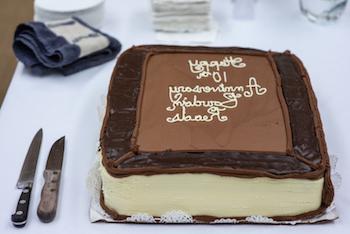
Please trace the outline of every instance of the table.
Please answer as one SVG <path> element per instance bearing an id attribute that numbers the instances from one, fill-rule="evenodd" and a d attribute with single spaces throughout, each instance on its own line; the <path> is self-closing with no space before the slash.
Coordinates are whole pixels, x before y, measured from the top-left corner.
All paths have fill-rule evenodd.
<path id="1" fill-rule="evenodd" d="M 218 226 L 182 225 L 171 225 L 165 226 L 120 224 L 122 225 L 91 224 L 88 217 L 89 209 L 89 197 L 86 185 L 86 179 L 89 169 L 95 160 L 95 155 L 99 132 L 101 113 L 101 104 L 106 93 L 111 74 L 115 61 L 82 72 L 68 77 L 53 75 L 42 77 L 34 77 L 19 63 L 0 113 L 0 154 L 2 158 L 0 165 L 1 196 L 0 203 L 0 233 L 79 233 L 199 233 L 203 234 L 212 232 L 221 233 L 233 232 L 238 233 L 308 233 L 343 233 L 350 228 L 350 199 L 349 195 L 350 163 L 350 126 L 348 122 L 350 115 L 348 101 L 350 97 L 350 64 L 350 10 L 348 6 L 343 18 L 335 25 L 321 26 L 310 23 L 300 14 L 297 1 L 261 0 L 257 2 L 255 20 L 251 21 L 238 21 L 233 19 L 230 0 L 215 0 L 213 4 L 213 14 L 220 28 L 217 39 L 211 46 L 240 46 L 281 51 L 289 49 L 298 55 L 304 62 L 310 74 L 313 86 L 317 96 L 330 153 L 338 155 L 339 159 L 338 169 L 343 179 L 342 187 L 337 191 L 336 198 L 340 219 L 331 224 L 323 225 L 277 226 L 251 225 L 222 225 Z M 106 16 L 103 30 L 118 38 L 122 42 L 124 50 L 134 44 L 145 44 L 160 43 L 155 40 L 151 22 L 150 5 L 148 1 L 133 0 L 125 1 L 108 0 L 106 4 Z M 55 221 L 49 224 L 41 224 L 36 215 L 36 211 L 43 182 L 42 173 L 51 144 L 62 135 L 66 135 L 66 149 L 58 212 Z M 28 146 L 34 134 L 41 126 L 44 130 L 44 138 L 37 169 L 37 174 L 33 192 L 28 222 L 25 228 L 18 230 L 12 227 L 10 216 L 14 210 L 19 194 L 15 187 L 16 181 Z"/>

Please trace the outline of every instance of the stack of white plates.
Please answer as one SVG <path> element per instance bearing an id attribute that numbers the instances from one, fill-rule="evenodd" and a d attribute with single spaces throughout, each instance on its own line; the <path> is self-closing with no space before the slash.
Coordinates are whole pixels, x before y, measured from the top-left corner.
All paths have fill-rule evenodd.
<path id="1" fill-rule="evenodd" d="M 153 17 L 154 27 L 156 31 L 175 32 L 194 32 L 209 31 L 211 25 L 210 0 L 152 0 Z"/>
<path id="2" fill-rule="evenodd" d="M 74 16 L 79 17 L 90 25 L 98 28 L 102 26 L 104 14 L 104 4 L 105 0 L 35 0 L 34 7 L 35 14 L 34 16 L 34 20 L 43 22 L 59 20 L 65 19 Z"/>

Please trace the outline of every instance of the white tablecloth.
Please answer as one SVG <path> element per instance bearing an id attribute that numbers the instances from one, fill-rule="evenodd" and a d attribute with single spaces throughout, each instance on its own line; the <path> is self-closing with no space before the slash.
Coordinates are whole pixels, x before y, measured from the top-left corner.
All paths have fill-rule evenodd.
<path id="1" fill-rule="evenodd" d="M 7 95 L 0 112 L 0 192 L 0 233 L 76 233 L 199 233 L 203 234 L 212 232 L 221 233 L 289 233 L 343 233 L 350 229 L 350 182 L 350 126 L 348 122 L 350 118 L 349 104 L 350 94 L 350 8 L 346 10 L 344 17 L 335 25 L 321 26 L 310 23 L 300 14 L 297 0 L 261 0 L 257 2 L 255 20 L 251 21 L 238 21 L 233 19 L 230 0 L 217 0 L 212 3 L 214 16 L 219 26 L 219 34 L 213 46 L 239 46 L 282 51 L 288 48 L 302 59 L 310 74 L 313 86 L 317 96 L 330 153 L 338 155 L 339 159 L 338 169 L 343 179 L 342 186 L 335 196 L 340 217 L 335 223 L 323 225 L 276 226 L 252 225 L 222 225 L 218 226 L 180 225 L 157 226 L 153 225 L 137 225 L 91 224 L 88 217 L 89 211 L 89 197 L 86 185 L 86 179 L 88 171 L 94 161 L 99 132 L 99 114 L 98 107 L 107 91 L 108 84 L 115 61 L 99 66 L 68 77 L 53 75 L 46 77 L 33 77 L 19 62 Z M 149 1 L 143 0 L 108 0 L 106 6 L 106 16 L 103 30 L 118 38 L 122 42 L 124 50 L 132 45 L 157 43 L 152 27 Z M 43 182 L 42 173 L 51 144 L 62 135 L 66 135 L 66 149 L 57 218 L 51 224 L 42 224 L 35 215 Z M 41 126 L 44 130 L 44 136 L 32 198 L 28 222 L 25 228 L 18 230 L 12 227 L 10 216 L 14 210 L 20 191 L 14 189 L 23 160 L 32 137 Z"/>

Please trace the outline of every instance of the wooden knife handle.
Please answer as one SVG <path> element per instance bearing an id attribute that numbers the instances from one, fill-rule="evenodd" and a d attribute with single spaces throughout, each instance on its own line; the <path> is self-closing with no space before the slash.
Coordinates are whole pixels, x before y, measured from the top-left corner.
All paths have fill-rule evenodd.
<path id="1" fill-rule="evenodd" d="M 31 191 L 33 189 L 29 186 L 28 186 L 23 189 L 17 204 L 16 211 L 11 217 L 11 220 L 14 226 L 19 228 L 24 227 L 27 221 L 28 210 L 30 201 Z"/>
<path id="2" fill-rule="evenodd" d="M 38 204 L 37 214 L 40 220 L 45 223 L 51 222 L 54 218 L 56 214 L 58 198 L 61 171 L 59 170 L 45 170 L 44 173 L 45 184 L 44 185 L 41 193 L 41 197 L 39 205 Z"/>

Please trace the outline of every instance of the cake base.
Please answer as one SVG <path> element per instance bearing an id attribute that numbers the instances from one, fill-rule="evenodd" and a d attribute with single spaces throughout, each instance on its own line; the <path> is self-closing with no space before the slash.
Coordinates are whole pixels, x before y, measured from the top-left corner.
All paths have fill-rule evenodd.
<path id="1" fill-rule="evenodd" d="M 198 216 L 198 219 L 211 220 L 216 219 L 216 217 L 245 217 L 259 214 L 263 216 L 274 217 L 279 220 L 293 216 L 304 215 L 308 213 L 316 211 L 321 206 L 322 194 L 324 179 L 322 178 L 315 180 L 285 178 L 287 179 L 276 179 L 265 177 L 243 178 L 202 173 L 194 174 L 185 173 L 179 174 L 167 174 L 147 176 L 141 176 L 137 175 L 119 178 L 109 175 L 105 168 L 101 165 L 102 189 L 105 195 L 103 203 L 107 209 L 108 206 L 111 213 L 118 213 L 125 216 L 131 216 L 135 214 L 148 212 L 150 215 L 159 217 L 175 208 L 184 208 L 186 213 L 194 216 Z"/>
<path id="2" fill-rule="evenodd" d="M 246 223 L 253 224 L 264 224 L 287 225 L 322 223 L 332 222 L 338 218 L 338 214 L 334 203 L 322 213 L 315 217 L 307 219 L 289 220 L 279 221 L 263 216 L 250 216 L 240 220 L 234 219 L 217 219 L 207 222 L 196 220 L 191 216 L 182 211 L 170 211 L 164 214 L 160 217 L 156 217 L 146 214 L 136 214 L 129 217 L 125 217 L 121 219 L 115 219 L 105 211 L 106 207 L 102 207 L 103 201 L 103 196 L 101 196 L 101 180 L 99 168 L 101 163 L 97 162 L 90 171 L 90 174 L 88 178 L 88 185 L 92 199 L 90 205 L 90 222 L 94 223 L 98 222 L 117 223 L 131 223 L 150 224 L 154 223 L 175 224 L 242 224 Z"/>

